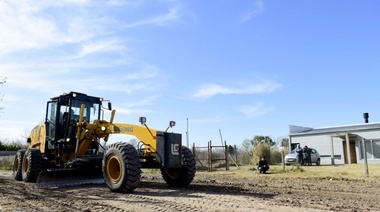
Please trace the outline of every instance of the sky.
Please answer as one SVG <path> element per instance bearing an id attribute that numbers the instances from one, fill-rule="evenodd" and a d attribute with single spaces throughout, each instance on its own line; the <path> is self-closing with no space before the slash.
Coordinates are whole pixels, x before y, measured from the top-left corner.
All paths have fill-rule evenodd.
<path id="1" fill-rule="evenodd" d="M 116 112 L 115 122 L 138 124 L 139 116 L 145 116 L 149 127 L 159 130 L 165 130 L 170 120 L 176 121 L 176 126 L 168 131 L 182 133 L 183 145 L 207 146 L 209 140 L 218 146 L 223 139 L 229 145 L 241 145 L 245 139 L 251 139 L 256 135 L 270 136 L 276 143 L 289 134 L 289 125 L 294 125 L 315 128 L 363 123 L 363 113 L 369 113 L 369 122 L 380 122 L 380 100 L 376 94 L 380 89 L 380 2 L 376 0 L 309 0 L 208 0 L 63 0 L 59 1 L 1 0 L 0 5 L 0 77 L 6 77 L 6 83 L 0 87 L 2 97 L 0 119 L 0 141 L 22 140 L 38 124 L 44 121 L 46 104 L 50 98 L 72 91 L 84 93 L 110 100 Z M 113 139 L 122 139 L 114 135 Z"/>

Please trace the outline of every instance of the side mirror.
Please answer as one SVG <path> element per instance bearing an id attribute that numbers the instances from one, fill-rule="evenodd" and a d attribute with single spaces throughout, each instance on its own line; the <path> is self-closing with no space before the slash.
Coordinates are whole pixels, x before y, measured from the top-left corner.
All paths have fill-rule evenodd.
<path id="1" fill-rule="evenodd" d="M 165 131 L 166 133 L 169 129 L 170 128 L 174 126 L 175 126 L 176 122 L 175 121 L 171 121 L 170 120 L 169 125 L 166 129 Z"/>
<path id="2" fill-rule="evenodd" d="M 140 125 L 145 125 L 146 121 L 146 117 L 139 117 L 139 122 L 142 124 Z"/>
<path id="3" fill-rule="evenodd" d="M 112 110 L 112 106 L 111 102 L 108 102 L 108 110 Z"/>

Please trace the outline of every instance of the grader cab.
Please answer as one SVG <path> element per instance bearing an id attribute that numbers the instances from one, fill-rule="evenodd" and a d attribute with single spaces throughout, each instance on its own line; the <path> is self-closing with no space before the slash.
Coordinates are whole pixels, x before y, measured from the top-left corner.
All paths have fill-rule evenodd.
<path id="1" fill-rule="evenodd" d="M 195 160 L 191 151 L 186 147 L 182 145 L 181 134 L 167 132 L 169 128 L 174 126 L 176 122 L 172 121 L 164 132 L 147 127 L 145 117 L 139 117 L 140 125 L 121 123 L 113 123 L 115 112 L 108 101 L 108 108 L 103 108 L 103 99 L 76 92 L 71 92 L 50 99 L 47 104 L 45 121 L 33 129 L 28 140 L 28 148 L 17 152 L 14 159 L 13 170 L 14 179 L 27 182 L 37 182 L 37 186 L 41 188 L 93 183 L 106 183 L 111 191 L 122 192 L 131 192 L 139 185 L 142 168 L 156 168 L 161 170 L 162 177 L 169 186 L 176 187 L 186 187 L 191 183 L 195 175 Z M 106 144 L 111 134 L 126 134 L 136 136 L 140 143 L 135 147 L 125 142 L 119 142 L 108 145 L 102 145 L 102 139 Z M 104 114 L 104 109 L 112 110 L 109 121 L 103 120 Z"/>

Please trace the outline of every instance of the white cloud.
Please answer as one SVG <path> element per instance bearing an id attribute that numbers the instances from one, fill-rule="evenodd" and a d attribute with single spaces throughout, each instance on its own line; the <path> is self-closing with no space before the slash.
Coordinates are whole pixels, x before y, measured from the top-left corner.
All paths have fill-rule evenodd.
<path id="1" fill-rule="evenodd" d="M 182 16 L 180 12 L 181 12 L 182 7 L 177 5 L 169 9 L 169 10 L 166 14 L 160 15 L 154 17 L 148 18 L 144 20 L 135 22 L 130 24 L 126 24 L 125 27 L 128 28 L 137 27 L 146 25 L 163 26 L 180 21 Z"/>
<path id="2" fill-rule="evenodd" d="M 239 112 L 240 112 L 246 115 L 246 116 L 250 118 L 261 115 L 266 114 L 274 110 L 275 110 L 275 108 L 270 106 L 267 106 L 263 103 L 258 103 L 255 105 L 244 105 L 240 107 Z"/>
<path id="3" fill-rule="evenodd" d="M 0 1 L 0 56 L 0 66 L 1 74 L 8 77 L 7 87 L 36 90 L 47 92 L 53 92 L 57 90 L 67 90 L 68 82 L 70 86 L 74 86 L 78 89 L 91 87 L 102 90 L 115 90 L 129 93 L 138 90 L 156 89 L 161 83 L 153 83 L 149 86 L 138 81 L 143 79 L 145 83 L 159 75 L 161 71 L 157 66 L 143 62 L 129 55 L 125 36 L 119 37 L 120 27 L 115 27 L 121 20 L 106 13 L 107 9 L 103 10 L 103 14 L 96 10 L 102 7 L 102 3 L 97 3 L 85 0 L 79 1 L 67 0 L 58 2 L 41 0 L 35 3 L 24 1 L 6 1 Z M 104 5 L 124 5 L 128 7 L 141 5 L 143 1 L 108 1 Z M 111 71 L 108 72 L 100 71 L 101 67 Z M 126 83 L 133 87 L 126 88 Z M 166 16 L 170 19 L 172 12 Z"/>
<path id="4" fill-rule="evenodd" d="M 2 122 L 0 122 L 0 140 L 3 141 L 12 141 L 20 139 L 24 139 L 23 142 L 27 141 L 26 140 L 25 136 L 28 136 L 30 132 L 38 123 L 29 122 L 25 121 L 2 120 Z"/>
<path id="5" fill-rule="evenodd" d="M 127 6 L 132 8 L 136 8 L 144 4 L 146 2 L 143 0 L 108 0 L 105 2 L 109 5 L 116 6 Z"/>
<path id="6" fill-rule="evenodd" d="M 40 71 L 31 71 L 39 68 L 32 66 L 18 69 L 13 69 L 4 71 L 4 75 L 8 77 L 7 88 L 13 88 L 31 90 L 36 90 L 40 92 L 44 92 L 51 93 L 55 95 L 63 91 L 67 91 L 67 89 L 86 90 L 90 88 L 97 90 L 110 91 L 129 93 L 129 94 L 138 91 L 157 91 L 162 85 L 154 80 L 159 75 L 160 71 L 151 67 L 146 68 L 140 67 L 143 69 L 136 71 L 125 71 L 122 73 L 115 73 L 105 77 L 107 73 L 103 71 L 86 70 L 79 72 L 75 70 L 69 71 L 51 71 L 47 68 L 44 68 Z M 0 70 L 2 67 L 0 64 Z"/>
<path id="7" fill-rule="evenodd" d="M 250 20 L 254 17 L 255 17 L 263 13 L 264 11 L 264 2 L 261 0 L 255 0 L 255 1 L 252 7 L 246 13 L 242 15 L 240 22 L 243 23 Z"/>
<path id="8" fill-rule="evenodd" d="M 36 16 L 36 13 L 41 9 L 36 5 L 32 5 L 21 1 L 9 2 L 5 1 L 0 3 L 0 19 L 2 20 L 0 23 L 0 35 L 1 39 L 0 46 L 0 54 L 4 54 L 25 49 L 36 48 L 40 48 L 46 45 L 50 42 L 52 35 L 56 30 L 55 24 L 52 21 Z"/>
<path id="9" fill-rule="evenodd" d="M 215 84 L 206 84 L 201 87 L 193 96 L 193 97 L 200 98 L 209 98 L 216 95 L 221 94 L 250 94 L 269 93 L 273 92 L 278 89 L 282 86 L 280 83 L 274 81 L 262 80 L 258 82 L 245 83 L 245 85 L 236 86 L 234 87 L 230 86 L 226 86 Z"/>
<path id="10" fill-rule="evenodd" d="M 2 87 L 5 91 L 5 98 L 2 102 L 9 108 L 22 100 L 25 105 L 25 99 L 36 102 L 35 96 L 41 97 L 58 95 L 64 92 L 76 91 L 91 94 L 101 95 L 109 93 L 113 96 L 124 100 L 125 95 L 132 96 L 138 91 L 138 98 L 146 101 L 134 102 L 130 105 L 123 105 L 118 109 L 118 113 L 128 115 L 154 112 L 142 107 L 150 105 L 156 100 L 166 83 L 168 77 L 157 65 L 141 60 L 137 54 L 140 50 L 132 49 L 129 44 L 135 39 L 129 37 L 131 29 L 122 28 L 131 19 L 132 15 L 142 10 L 140 18 L 136 19 L 136 26 L 154 25 L 165 26 L 181 21 L 183 8 L 173 1 L 159 1 L 151 3 L 144 0 L 113 0 L 103 1 L 81 0 L 68 0 L 56 1 L 44 0 L 36 1 L 14 0 L 2 0 L 0 4 L 0 74 L 8 78 L 6 86 Z M 4 131 L 0 131 L 1 136 L 12 137 L 16 131 L 23 131 L 19 128 L 26 125 L 21 123 L 10 123 L 6 129 L 11 132 L 10 128 L 17 129 L 6 135 Z M 159 16 L 145 15 L 146 9 L 151 10 L 151 4 L 159 5 L 155 10 Z M 20 113 L 16 113 L 15 118 L 19 120 L 26 117 L 17 117 Z M 5 117 L 12 112 L 8 110 Z"/>
<path id="11" fill-rule="evenodd" d="M 92 54 L 101 53 L 114 52 L 119 51 L 123 51 L 125 48 L 121 42 L 116 40 L 104 40 L 106 41 L 93 42 L 83 45 L 77 56 L 74 57 L 77 58 L 82 58 Z"/>
<path id="12" fill-rule="evenodd" d="M 78 54 L 86 54 L 88 50 L 109 52 L 110 50 L 117 51 L 123 48 L 122 40 L 115 37 L 117 31 L 121 27 L 112 27 L 117 25 L 120 26 L 119 20 L 115 19 L 111 14 L 106 13 L 112 9 L 112 3 L 93 3 L 89 0 L 75 1 L 71 0 L 61 1 L 17 1 L 6 0 L 0 2 L 0 39 L 0 55 L 5 55 L 16 52 L 22 52 L 26 50 L 38 50 L 52 48 L 61 48 L 60 52 L 64 52 L 66 45 L 84 45 Z M 106 49 L 105 44 L 110 45 Z M 77 46 L 69 46 L 75 49 Z M 129 6 L 128 2 L 123 4 Z M 72 55 L 72 52 L 67 53 Z"/>

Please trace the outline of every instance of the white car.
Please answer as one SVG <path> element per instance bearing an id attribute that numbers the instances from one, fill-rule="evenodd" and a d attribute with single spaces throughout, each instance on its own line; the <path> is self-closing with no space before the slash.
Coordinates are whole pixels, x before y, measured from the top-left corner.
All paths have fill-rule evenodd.
<path id="1" fill-rule="evenodd" d="M 296 150 L 292 150 L 289 154 L 285 156 L 285 164 L 287 165 L 299 163 L 297 161 L 297 155 L 295 151 Z M 309 148 L 311 153 L 311 161 L 312 165 L 314 162 L 318 167 L 320 164 L 320 155 L 317 150 L 313 149 L 314 148 Z"/>

